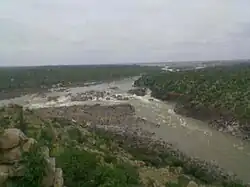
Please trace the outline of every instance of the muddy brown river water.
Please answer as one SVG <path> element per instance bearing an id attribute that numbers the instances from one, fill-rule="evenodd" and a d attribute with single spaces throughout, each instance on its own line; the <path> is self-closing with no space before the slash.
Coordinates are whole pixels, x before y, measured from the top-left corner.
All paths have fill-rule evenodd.
<path id="1" fill-rule="evenodd" d="M 215 130 L 211 128 L 205 123 L 201 121 L 181 116 L 177 114 L 173 111 L 174 107 L 174 103 L 163 102 L 153 98 L 149 94 L 145 96 L 141 97 L 127 94 L 127 92 L 132 86 L 133 82 L 136 78 L 124 79 L 126 80 L 117 81 L 84 87 L 71 88 L 63 91 L 52 90 L 44 95 L 42 96 L 38 94 L 28 95 L 8 100 L 4 100 L 0 101 L 0 105 L 5 105 L 11 103 L 21 104 L 26 107 L 34 108 L 65 106 L 88 104 L 94 104 L 98 103 L 102 104 L 129 103 L 135 107 L 137 115 L 150 121 L 159 124 L 159 128 L 154 128 L 146 129 L 155 133 L 156 137 L 164 140 L 172 144 L 187 154 L 204 160 L 217 162 L 216 163 L 221 167 L 238 175 L 240 179 L 246 182 L 250 182 L 250 142 L 245 142 L 235 137 Z M 109 99 L 107 101 L 105 97 L 98 99 L 94 97 L 90 100 L 84 101 L 71 101 L 71 98 L 78 94 L 91 90 L 100 91 L 107 91 Z M 123 97 L 127 97 L 129 100 L 122 101 L 113 96 L 118 93 Z M 57 101 L 49 101 L 45 98 L 49 96 L 58 96 Z"/>

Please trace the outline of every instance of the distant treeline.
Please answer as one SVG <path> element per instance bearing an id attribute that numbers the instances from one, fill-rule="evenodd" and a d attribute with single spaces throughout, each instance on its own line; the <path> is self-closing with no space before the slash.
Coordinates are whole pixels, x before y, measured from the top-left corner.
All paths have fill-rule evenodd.
<path id="1" fill-rule="evenodd" d="M 65 85 L 77 83 L 82 83 L 92 81 L 104 81 L 123 78 L 126 77 L 139 75 L 142 73 L 146 73 L 160 69 L 156 67 L 144 67 L 136 65 L 83 65 L 81 66 L 53 66 L 31 67 L 16 67 L 0 68 L 0 91 L 9 91 L 17 89 L 28 88 L 32 88 L 51 87 L 52 85 L 60 83 L 60 84 Z"/>

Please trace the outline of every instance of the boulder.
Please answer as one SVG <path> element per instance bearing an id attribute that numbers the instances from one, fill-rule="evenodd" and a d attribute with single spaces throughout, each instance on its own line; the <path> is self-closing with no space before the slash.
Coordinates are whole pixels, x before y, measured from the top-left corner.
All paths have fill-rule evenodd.
<path id="1" fill-rule="evenodd" d="M 2 176 L 13 177 L 24 176 L 25 169 L 24 165 L 22 165 L 16 164 L 18 165 L 13 166 L 15 165 L 0 165 L 0 176 L 2 173 Z"/>
<path id="2" fill-rule="evenodd" d="M 3 164 L 4 165 L 0 165 L 0 173 L 4 173 L 8 175 L 9 175 L 10 172 L 11 174 L 13 169 L 11 165 L 7 165 Z"/>
<path id="3" fill-rule="evenodd" d="M 187 186 L 188 187 L 199 187 L 198 184 L 193 181 L 190 181 Z"/>
<path id="4" fill-rule="evenodd" d="M 48 165 L 44 167 L 46 167 L 45 172 L 46 173 L 43 179 L 42 183 L 44 187 L 49 187 L 53 186 L 55 177 L 55 169 L 56 171 L 55 164 L 56 166 L 55 162 L 55 158 L 47 158 L 46 160 L 47 164 Z"/>
<path id="5" fill-rule="evenodd" d="M 14 167 L 13 168 L 12 174 L 11 172 L 9 176 L 10 177 L 20 177 L 25 175 L 25 171 L 26 169 L 24 165 L 18 165 Z"/>
<path id="6" fill-rule="evenodd" d="M 63 187 L 64 181 L 63 176 L 63 172 L 61 168 L 56 168 L 55 172 L 54 183 L 54 187 Z"/>
<path id="7" fill-rule="evenodd" d="M 47 159 L 48 163 L 48 166 L 54 173 L 55 171 L 56 162 L 54 157 L 51 157 Z"/>
<path id="8" fill-rule="evenodd" d="M 17 148 L 14 148 L 10 150 L 5 151 L 1 153 L 0 154 L 0 164 L 13 164 L 21 160 L 22 154 L 20 147 L 15 147 Z"/>
<path id="9" fill-rule="evenodd" d="M 178 174 L 182 174 L 183 172 L 183 168 L 181 167 L 176 167 L 175 169 L 175 173 Z"/>
<path id="10" fill-rule="evenodd" d="M 10 149 L 18 146 L 19 144 L 24 142 L 27 141 L 27 137 L 25 136 L 23 132 L 18 129 L 14 128 L 12 128 L 4 130 L 0 136 L 0 149 Z"/>
<path id="11" fill-rule="evenodd" d="M 119 95 L 116 96 L 116 99 L 119 100 L 123 100 L 123 96 L 119 94 Z"/>
<path id="12" fill-rule="evenodd" d="M 45 158 L 49 158 L 50 152 L 48 147 L 47 146 L 43 146 L 41 149 L 42 153 Z"/>
<path id="13" fill-rule="evenodd" d="M 138 96 L 145 96 L 147 91 L 147 89 L 145 88 L 134 88 L 136 89 L 132 89 L 127 92 L 130 94 L 134 94 Z"/>
<path id="14" fill-rule="evenodd" d="M 23 153 L 31 151 L 31 147 L 37 142 L 32 138 L 27 138 L 20 130 L 12 128 L 14 129 L 8 129 L 4 130 L 0 136 L 0 186 L 6 186 L 8 180 L 12 180 L 14 178 L 18 178 L 24 176 L 26 171 L 27 167 L 22 159 Z M 41 182 L 41 186 L 46 187 L 63 187 L 63 178 L 62 169 L 56 167 L 55 158 L 49 157 L 49 151 L 48 147 L 42 147 L 42 153 L 44 158 L 46 162 L 44 165 L 45 173 Z"/>

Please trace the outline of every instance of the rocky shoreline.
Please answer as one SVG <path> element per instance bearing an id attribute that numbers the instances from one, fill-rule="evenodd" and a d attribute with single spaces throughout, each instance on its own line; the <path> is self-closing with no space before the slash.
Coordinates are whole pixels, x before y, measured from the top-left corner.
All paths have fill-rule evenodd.
<path id="1" fill-rule="evenodd" d="M 155 98 L 163 101 L 167 101 L 175 103 L 175 106 L 174 111 L 178 114 L 184 116 L 189 117 L 206 122 L 211 127 L 221 132 L 226 133 L 241 139 L 244 140 L 250 140 L 250 129 L 248 123 L 241 123 L 236 119 L 231 116 L 233 115 L 227 114 L 228 115 L 221 114 L 221 111 L 218 111 L 205 108 L 197 109 L 192 108 L 187 105 L 183 104 L 181 104 L 178 100 L 180 96 L 184 96 L 182 94 L 174 93 L 173 92 L 162 95 L 156 94 L 152 90 L 151 95 L 151 96 Z M 148 88 L 144 87 L 137 87 L 134 89 L 136 94 L 137 90 L 144 90 Z"/>
<path id="2" fill-rule="evenodd" d="M 190 107 L 188 108 L 183 105 L 177 103 L 175 107 L 174 111 L 178 114 L 196 119 L 207 122 L 209 126 L 221 132 L 226 133 L 239 138 L 243 140 L 250 140 L 250 132 L 246 125 L 241 124 L 238 120 L 235 119 L 231 116 L 221 115 L 217 115 L 220 113 L 218 112 L 213 112 L 208 110 L 204 110 L 200 109 L 200 110 L 191 109 Z"/>
<path id="3" fill-rule="evenodd" d="M 129 100 L 129 98 L 120 94 L 112 94 L 108 91 L 97 91 L 92 90 L 85 92 L 76 94 L 76 95 L 71 97 L 71 101 L 84 101 L 93 100 L 97 101 L 100 100 L 104 100 L 108 101 L 113 99 L 113 100 L 115 99 L 119 101 L 124 101 Z"/>
<path id="4" fill-rule="evenodd" d="M 176 149 L 170 144 L 164 141 L 154 139 L 148 136 L 139 136 L 128 132 L 124 133 L 118 132 L 115 130 L 109 130 L 95 126 L 91 126 L 89 129 L 99 135 L 111 138 L 115 141 L 119 143 L 123 148 L 129 152 L 134 152 L 135 157 L 137 156 L 150 166 L 162 167 L 166 166 L 170 166 L 178 167 L 184 172 L 184 176 L 190 179 L 193 177 L 198 179 L 205 183 L 209 183 L 211 181 L 217 183 L 221 182 L 225 185 L 229 184 L 238 183 L 236 175 L 231 173 L 227 172 L 214 163 L 210 162 L 203 161 L 198 158 L 193 158 L 189 157 L 180 151 L 181 150 Z M 140 152 L 136 154 L 135 152 Z"/>

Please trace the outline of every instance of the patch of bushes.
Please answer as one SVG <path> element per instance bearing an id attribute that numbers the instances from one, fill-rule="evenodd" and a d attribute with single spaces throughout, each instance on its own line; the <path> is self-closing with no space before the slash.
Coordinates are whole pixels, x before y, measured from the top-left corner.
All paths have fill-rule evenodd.
<path id="1" fill-rule="evenodd" d="M 178 183 L 174 182 L 168 182 L 168 184 L 167 182 L 165 186 L 168 187 L 181 187 L 183 186 Z"/>
<path id="2" fill-rule="evenodd" d="M 81 144 L 82 143 L 86 141 L 86 138 L 85 137 L 79 128 L 75 127 L 72 127 L 67 130 L 68 135 L 71 140 L 75 140 L 79 143 Z"/>
<path id="3" fill-rule="evenodd" d="M 112 136 L 112 134 L 105 133 L 102 131 L 95 132 L 101 137 L 108 140 L 112 138 L 114 142 L 118 142 L 116 143 L 134 157 L 134 159 L 144 161 L 146 165 L 155 167 L 159 168 L 167 166 L 174 167 L 181 167 L 184 174 L 193 177 L 202 183 L 207 184 L 220 184 L 224 186 L 228 186 L 237 185 L 242 186 L 242 181 L 236 181 L 232 180 L 225 176 L 220 172 L 222 171 L 217 171 L 217 168 L 207 168 L 211 167 L 205 163 L 197 161 L 193 161 L 189 158 L 184 155 L 173 150 L 168 150 L 164 148 L 157 144 L 151 145 L 151 149 L 148 144 L 143 144 L 137 145 L 136 141 L 128 138 L 124 140 L 124 137 L 118 135 Z"/>
<path id="4" fill-rule="evenodd" d="M 116 186 L 123 187 L 138 186 L 140 185 L 138 173 L 137 173 L 136 169 L 127 163 L 111 163 L 113 164 L 102 163 L 100 157 L 96 154 L 85 151 L 78 150 L 76 149 L 72 150 L 72 149 L 67 149 L 61 154 L 56 159 L 58 166 L 62 168 L 64 172 L 65 185 L 69 187 L 118 187 Z"/>

